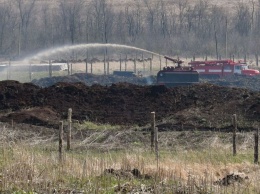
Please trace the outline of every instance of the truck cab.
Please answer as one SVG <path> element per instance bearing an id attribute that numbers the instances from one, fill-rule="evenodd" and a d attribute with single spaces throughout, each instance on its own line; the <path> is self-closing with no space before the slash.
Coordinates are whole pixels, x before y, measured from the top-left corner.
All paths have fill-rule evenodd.
<path id="1" fill-rule="evenodd" d="M 234 67 L 234 73 L 235 75 L 239 75 L 252 76 L 259 75 L 259 71 L 254 69 L 249 69 L 248 65 L 245 63 L 237 63 L 239 64 L 235 64 Z"/>

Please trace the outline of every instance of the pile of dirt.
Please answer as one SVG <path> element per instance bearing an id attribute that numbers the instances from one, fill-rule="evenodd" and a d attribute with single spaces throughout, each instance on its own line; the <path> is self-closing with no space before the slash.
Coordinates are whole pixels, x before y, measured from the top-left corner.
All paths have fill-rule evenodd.
<path id="1" fill-rule="evenodd" d="M 240 183 L 244 181 L 244 180 L 248 180 L 248 177 L 247 176 L 243 177 L 241 175 L 232 173 L 233 174 L 229 174 L 224 177 L 225 178 L 219 179 L 220 180 L 214 182 L 215 185 L 228 186 L 235 183 L 236 182 Z"/>
<path id="2" fill-rule="evenodd" d="M 233 87 L 246 88 L 255 91 L 260 91 L 260 76 L 248 76 L 236 75 L 234 76 L 228 76 L 223 78 L 217 79 L 201 79 L 201 82 L 204 83 L 210 83 L 215 85 Z"/>
<path id="3" fill-rule="evenodd" d="M 78 73 L 68 76 L 64 76 L 50 77 L 42 78 L 38 80 L 33 80 L 32 83 L 38 86 L 43 87 L 49 87 L 59 82 L 73 83 L 77 82 L 81 82 L 86 85 L 90 86 L 94 84 L 99 84 L 105 86 L 111 86 L 112 84 L 125 82 L 137 85 L 154 85 L 156 82 L 156 76 L 136 77 L 127 77 L 112 75 L 97 75 L 82 73 Z M 210 83 L 215 85 L 232 87 L 245 88 L 254 91 L 260 91 L 260 76 L 241 76 L 237 75 L 235 76 L 230 76 L 218 79 L 200 79 L 200 83 Z"/>
<path id="4" fill-rule="evenodd" d="M 4 122 L 9 122 L 12 120 L 18 123 L 34 124 L 44 126 L 53 127 L 57 126 L 57 121 L 61 120 L 60 119 L 60 115 L 56 112 L 51 109 L 52 108 L 46 107 L 33 107 L 35 108 L 31 108 L 22 110 L 18 110 L 12 113 L 4 115 L 1 117 L 1 121 Z"/>
<path id="5" fill-rule="evenodd" d="M 132 169 L 134 170 L 128 170 L 118 169 L 108 168 L 110 169 L 105 169 L 104 174 L 105 175 L 112 175 L 118 177 L 130 178 L 130 179 L 134 178 L 147 179 L 151 179 L 152 177 L 151 175 L 145 174 L 141 174 L 140 170 L 136 168 Z"/>
<path id="6" fill-rule="evenodd" d="M 212 127 L 230 120 L 230 116 L 235 113 L 240 115 L 240 119 L 252 119 L 255 121 L 259 121 L 260 105 L 260 97 L 259 93 L 244 89 L 217 86 L 210 84 L 201 84 L 185 87 L 167 88 L 163 86 L 143 86 L 126 83 L 113 84 L 110 86 L 103 86 L 96 84 L 88 86 L 81 82 L 71 83 L 57 83 L 49 87 L 43 88 L 30 84 L 23 84 L 16 81 L 2 81 L 0 84 L 0 121 L 9 122 L 12 120 L 15 122 L 25 122 L 33 124 L 46 125 L 47 123 L 52 125 L 57 124 L 60 119 L 66 119 L 69 107 L 73 109 L 73 119 L 80 121 L 88 120 L 93 122 L 128 125 L 145 125 L 151 122 L 150 112 L 155 111 L 157 121 L 163 121 L 168 118 L 173 118 L 176 124 L 189 124 L 196 127 L 205 127 L 207 123 Z"/>

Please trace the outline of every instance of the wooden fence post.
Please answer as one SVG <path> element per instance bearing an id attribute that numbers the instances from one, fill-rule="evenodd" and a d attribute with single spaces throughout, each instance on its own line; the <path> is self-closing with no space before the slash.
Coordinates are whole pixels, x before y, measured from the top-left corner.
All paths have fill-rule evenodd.
<path id="1" fill-rule="evenodd" d="M 256 65 L 258 68 L 259 63 L 258 58 L 258 54 L 255 54 L 256 61 Z"/>
<path id="2" fill-rule="evenodd" d="M 156 127 L 154 127 L 155 133 L 154 131 L 155 137 L 155 150 L 157 165 L 157 171 L 159 167 L 159 155 L 158 140 L 158 128 Z"/>
<path id="3" fill-rule="evenodd" d="M 93 66 L 92 61 L 90 62 L 91 68 L 91 74 L 93 74 Z"/>
<path id="4" fill-rule="evenodd" d="M 152 66 L 153 54 L 150 60 L 150 72 L 151 74 L 153 67 Z"/>
<path id="5" fill-rule="evenodd" d="M 109 70 L 110 66 L 109 57 L 107 59 L 107 73 L 109 76 Z"/>
<path id="6" fill-rule="evenodd" d="M 136 58 L 134 58 L 134 73 L 136 73 L 137 72 L 136 67 Z"/>
<path id="7" fill-rule="evenodd" d="M 237 124 L 237 117 L 235 113 L 233 116 L 233 120 L 232 118 L 233 122 L 233 128 L 234 126 L 233 131 L 233 155 L 234 157 L 237 153 L 236 148 L 236 138 Z"/>
<path id="8" fill-rule="evenodd" d="M 70 74 L 70 68 L 69 61 L 67 61 L 67 65 L 68 71 L 67 72 L 69 76 Z"/>
<path id="9" fill-rule="evenodd" d="M 60 121 L 59 124 L 59 157 L 60 161 L 62 161 L 63 155 L 63 121 Z"/>
<path id="10" fill-rule="evenodd" d="M 254 136 L 255 141 L 254 152 L 254 163 L 257 164 L 258 164 L 258 148 L 259 134 L 259 128 L 257 128 L 255 133 Z"/>
<path id="11" fill-rule="evenodd" d="M 125 66 L 125 71 L 127 71 L 127 55 L 126 53 Z"/>
<path id="12" fill-rule="evenodd" d="M 7 73 L 7 79 L 8 81 L 11 77 L 11 59 L 10 59 L 8 64 Z"/>
<path id="13" fill-rule="evenodd" d="M 88 73 L 88 64 L 89 56 L 88 52 L 86 52 L 86 73 Z"/>
<path id="14" fill-rule="evenodd" d="M 151 112 L 151 147 L 152 153 L 154 151 L 154 147 L 155 133 L 155 112 Z"/>
<path id="15" fill-rule="evenodd" d="M 160 71 L 162 68 L 161 59 L 161 55 L 159 56 L 160 66 Z"/>
<path id="16" fill-rule="evenodd" d="M 143 75 L 145 72 L 145 67 L 144 56 L 142 52 L 142 56 L 143 68 Z"/>
<path id="17" fill-rule="evenodd" d="M 106 75 L 106 53 L 104 53 L 104 75 Z"/>
<path id="18" fill-rule="evenodd" d="M 29 67 L 29 80 L 32 81 L 32 67 L 30 62 Z"/>
<path id="19" fill-rule="evenodd" d="M 88 59 L 86 59 L 86 71 L 84 72 L 88 73 Z"/>
<path id="20" fill-rule="evenodd" d="M 52 63 L 50 59 L 49 62 L 49 77 L 52 77 Z"/>
<path id="21" fill-rule="evenodd" d="M 122 64 L 121 53 L 120 56 L 120 71 L 122 71 Z"/>
<path id="22" fill-rule="evenodd" d="M 71 130 L 72 118 L 71 120 L 72 116 L 72 110 L 70 107 L 68 110 L 68 122 L 67 137 L 67 150 L 70 150 L 71 146 Z"/>

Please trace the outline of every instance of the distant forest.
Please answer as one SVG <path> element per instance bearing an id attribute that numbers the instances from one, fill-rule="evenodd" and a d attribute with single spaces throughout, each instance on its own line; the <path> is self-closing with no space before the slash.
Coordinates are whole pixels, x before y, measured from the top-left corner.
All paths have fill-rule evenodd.
<path id="1" fill-rule="evenodd" d="M 46 49 L 63 45 L 69 45 L 87 43 L 111 43 L 124 44 L 138 47 L 162 54 L 174 56 L 190 57 L 195 56 L 212 56 L 218 58 L 224 57 L 229 57 L 234 55 L 242 58 L 246 55 L 258 55 L 260 51 L 260 1 L 251 1 L 248 3 L 239 3 L 232 9 L 211 4 L 210 1 L 202 0 L 191 5 L 188 0 L 174 0 L 170 3 L 163 0 L 149 1 L 151 0 L 143 0 L 133 1 L 132 4 L 119 7 L 111 5 L 105 0 L 92 0 L 87 2 L 83 0 L 57 0 L 53 5 L 53 1 L 25 0 L 9 0 L 3 1 L 0 5 L 0 56 L 5 57 L 21 57 L 30 53 Z"/>

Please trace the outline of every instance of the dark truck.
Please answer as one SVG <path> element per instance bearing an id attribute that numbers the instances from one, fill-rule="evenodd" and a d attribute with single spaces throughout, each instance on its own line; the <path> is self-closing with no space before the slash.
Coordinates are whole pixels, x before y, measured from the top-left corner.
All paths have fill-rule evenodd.
<path id="1" fill-rule="evenodd" d="M 136 76 L 133 71 L 113 71 L 113 75 L 127 77 L 136 77 Z"/>
<path id="2" fill-rule="evenodd" d="M 186 67 L 180 65 L 184 62 L 178 59 L 173 59 L 169 57 L 165 56 L 166 60 L 169 60 L 175 62 L 173 63 L 177 63 L 177 66 L 175 67 L 171 66 L 170 68 L 169 66 L 165 67 L 157 73 L 157 84 L 160 85 L 164 85 L 168 87 L 181 86 L 185 85 L 189 85 L 199 83 L 199 73 L 196 71 L 191 67 L 186 66 Z"/>

